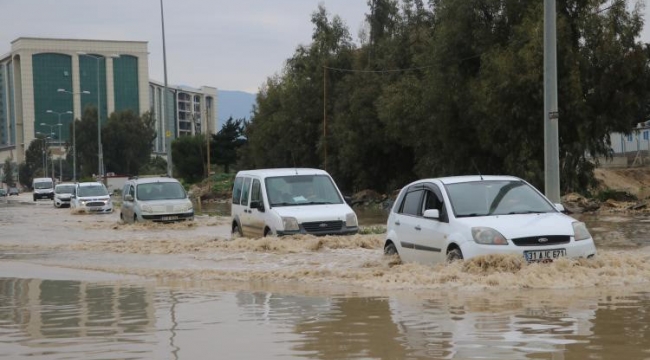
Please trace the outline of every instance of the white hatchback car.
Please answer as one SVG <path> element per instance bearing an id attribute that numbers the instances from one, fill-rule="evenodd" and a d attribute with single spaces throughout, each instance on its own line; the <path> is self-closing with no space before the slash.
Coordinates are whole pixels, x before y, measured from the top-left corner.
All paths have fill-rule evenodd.
<path id="1" fill-rule="evenodd" d="M 102 182 L 82 182 L 76 184 L 74 193 L 71 198 L 70 204 L 71 208 L 96 213 L 112 213 L 113 209 L 113 204 L 107 189 Z"/>
<path id="2" fill-rule="evenodd" d="M 126 181 L 122 190 L 122 201 L 120 217 L 124 222 L 148 221 L 169 223 L 179 221 L 190 221 L 194 219 L 194 212 L 193 205 L 181 183 L 176 179 L 168 177 L 149 177 L 139 178 L 135 177 Z"/>
<path id="3" fill-rule="evenodd" d="M 431 264 L 491 254 L 515 254 L 523 256 L 527 261 L 540 261 L 547 262 L 560 257 L 588 258 L 597 254 L 594 242 L 584 223 L 578 221 L 562 213 L 564 209 L 560 204 L 554 205 L 534 187 L 520 178 L 508 176 L 460 176 L 419 180 L 404 187 L 400 192 L 390 213 L 387 224 L 387 236 L 384 247 L 385 254 L 398 254 L 403 261 Z"/>

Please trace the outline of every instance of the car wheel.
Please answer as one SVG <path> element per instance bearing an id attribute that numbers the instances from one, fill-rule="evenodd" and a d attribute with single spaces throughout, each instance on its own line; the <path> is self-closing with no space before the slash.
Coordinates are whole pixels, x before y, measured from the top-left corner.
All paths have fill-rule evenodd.
<path id="1" fill-rule="evenodd" d="M 394 244 L 395 243 L 389 242 L 384 248 L 384 254 L 388 256 L 390 256 L 398 254 L 396 247 Z"/>
<path id="2" fill-rule="evenodd" d="M 243 234 L 239 225 L 236 221 L 233 225 L 232 230 L 231 236 L 232 238 L 241 237 L 243 236 Z"/>
<path id="3" fill-rule="evenodd" d="M 123 223 L 124 221 L 124 217 L 122 212 L 120 212 L 120 219 Z"/>
<path id="4" fill-rule="evenodd" d="M 36 200 L 37 200 L 35 196 L 33 196 L 33 201 L 36 202 Z"/>
<path id="5" fill-rule="evenodd" d="M 133 223 L 136 223 L 138 219 L 137 216 L 137 214 L 134 214 L 133 221 Z"/>
<path id="6" fill-rule="evenodd" d="M 454 248 L 447 252 L 447 262 L 451 262 L 459 260 L 463 260 L 463 256 L 461 250 L 457 248 Z"/>

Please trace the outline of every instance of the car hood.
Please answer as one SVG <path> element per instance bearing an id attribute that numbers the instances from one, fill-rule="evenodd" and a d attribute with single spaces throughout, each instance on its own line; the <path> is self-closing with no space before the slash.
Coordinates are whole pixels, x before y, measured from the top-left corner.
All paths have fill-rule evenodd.
<path id="1" fill-rule="evenodd" d="M 297 206 L 273 207 L 272 210 L 282 217 L 295 217 L 299 223 L 318 221 L 335 221 L 337 220 L 346 221 L 346 215 L 354 211 L 346 204 L 329 204 L 327 205 L 305 205 Z"/>
<path id="2" fill-rule="evenodd" d="M 469 228 L 479 226 L 489 227 L 498 231 L 504 236 L 509 239 L 532 236 L 553 235 L 566 235 L 573 236 L 574 234 L 572 223 L 576 220 L 566 215 L 559 213 L 544 213 L 540 214 L 526 214 L 504 215 L 461 218 L 456 220 L 460 223 L 465 225 Z"/>
<path id="3" fill-rule="evenodd" d="M 81 197 L 77 197 L 78 200 L 83 201 L 90 201 L 88 202 L 96 201 L 100 201 L 109 200 L 111 196 L 107 195 L 103 195 L 105 196 L 95 196 Z"/>

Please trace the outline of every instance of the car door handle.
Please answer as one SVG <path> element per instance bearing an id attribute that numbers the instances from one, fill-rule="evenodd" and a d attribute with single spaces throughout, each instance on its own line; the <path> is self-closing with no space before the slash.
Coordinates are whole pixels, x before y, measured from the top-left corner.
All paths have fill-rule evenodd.
<path id="1" fill-rule="evenodd" d="M 415 227 L 415 231 L 416 230 L 420 231 L 421 229 L 422 228 L 418 225 L 416 225 Z"/>

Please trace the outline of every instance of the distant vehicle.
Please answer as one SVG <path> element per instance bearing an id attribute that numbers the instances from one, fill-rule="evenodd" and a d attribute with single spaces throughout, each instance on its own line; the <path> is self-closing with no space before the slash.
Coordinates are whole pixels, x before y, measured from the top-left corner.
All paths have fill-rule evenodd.
<path id="1" fill-rule="evenodd" d="M 270 235 L 310 234 L 315 235 L 335 235 L 354 234 L 358 232 L 358 223 L 356 214 L 346 202 L 330 175 L 325 170 L 304 168 L 289 168 L 285 169 L 264 169 L 241 171 L 237 173 L 234 184 L 231 210 L 233 235 L 240 235 L 248 237 L 260 237 Z"/>
<path id="2" fill-rule="evenodd" d="M 33 201 L 44 198 L 47 198 L 51 200 L 54 198 L 54 184 L 52 178 L 34 178 L 32 182 L 33 196 Z"/>
<path id="3" fill-rule="evenodd" d="M 7 190 L 4 188 L 0 188 L 0 197 L 4 197 L 8 196 Z"/>
<path id="4" fill-rule="evenodd" d="M 8 191 L 8 195 L 14 195 L 18 196 L 20 193 L 19 189 L 16 187 L 10 187 Z"/>
<path id="5" fill-rule="evenodd" d="M 53 203 L 54 207 L 59 208 L 63 206 L 70 206 L 71 198 L 75 190 L 75 183 L 64 183 L 62 184 L 56 184 L 54 191 L 54 199 Z"/>
<path id="6" fill-rule="evenodd" d="M 126 222 L 148 221 L 168 223 L 166 222 L 188 221 L 194 219 L 194 214 L 193 205 L 182 185 L 178 180 L 167 177 L 147 177 L 145 178 L 133 178 L 126 181 L 122 189 L 122 200 L 120 218 Z"/>
<path id="7" fill-rule="evenodd" d="M 103 183 L 99 182 L 82 182 L 76 184 L 74 192 L 71 197 L 70 206 L 75 209 L 84 210 L 87 212 L 100 213 L 112 213 L 113 209 L 113 203 L 107 190 Z"/>
<path id="8" fill-rule="evenodd" d="M 597 254 L 594 242 L 584 223 L 578 221 L 562 213 L 564 209 L 560 204 L 554 204 L 531 185 L 522 179 L 510 176 L 458 176 L 420 180 L 409 184 L 401 190 L 389 215 L 384 250 L 386 255 L 398 254 L 403 261 L 431 264 L 464 259 L 490 254 L 516 254 L 531 262 L 549 262 L 561 257 L 588 258 Z"/>

